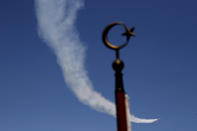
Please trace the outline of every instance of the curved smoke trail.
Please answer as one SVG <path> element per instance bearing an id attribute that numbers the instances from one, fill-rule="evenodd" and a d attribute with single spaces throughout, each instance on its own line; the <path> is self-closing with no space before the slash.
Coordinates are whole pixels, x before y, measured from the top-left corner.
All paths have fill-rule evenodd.
<path id="1" fill-rule="evenodd" d="M 79 100 L 85 104 L 88 105 L 98 111 L 106 113 L 110 115 L 115 116 L 116 112 L 114 103 L 113 103 L 105 98 L 99 93 L 94 90 L 91 82 L 88 77 L 87 72 L 84 67 L 85 49 L 79 38 L 78 32 L 76 31 L 75 24 L 75 20 L 77 15 L 77 11 L 83 6 L 83 0 L 35 0 L 36 10 L 39 29 L 39 34 L 41 38 L 45 40 L 45 41 L 53 50 L 57 57 L 58 63 L 62 69 L 65 81 L 68 86 L 74 93 Z M 138 118 L 132 115 L 131 116 L 131 121 L 137 123 L 151 123 L 156 121 L 158 119 L 144 119 Z"/>

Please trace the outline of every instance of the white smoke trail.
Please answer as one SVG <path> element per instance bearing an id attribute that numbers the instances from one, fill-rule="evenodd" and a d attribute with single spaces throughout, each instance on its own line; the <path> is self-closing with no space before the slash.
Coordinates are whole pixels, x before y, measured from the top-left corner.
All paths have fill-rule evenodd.
<path id="1" fill-rule="evenodd" d="M 75 26 L 76 13 L 83 5 L 83 0 L 35 0 L 35 3 L 40 37 L 45 40 L 45 41 L 53 50 L 57 57 L 58 63 L 62 69 L 65 81 L 70 88 L 74 93 L 79 100 L 85 104 L 86 104 L 98 111 L 106 113 L 115 116 L 116 112 L 114 103 L 113 103 L 105 98 L 99 93 L 94 90 L 91 82 L 88 77 L 87 72 L 84 67 L 85 49 L 79 38 L 78 32 L 76 31 Z M 131 114 L 131 121 L 137 123 L 152 123 L 158 119 L 145 119 L 137 118 Z"/>

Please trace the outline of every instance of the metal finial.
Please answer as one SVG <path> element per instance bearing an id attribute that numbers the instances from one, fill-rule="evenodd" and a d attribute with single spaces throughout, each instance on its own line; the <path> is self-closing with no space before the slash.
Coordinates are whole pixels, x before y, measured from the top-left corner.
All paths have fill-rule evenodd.
<path id="1" fill-rule="evenodd" d="M 109 48 L 113 50 L 116 50 L 116 57 L 119 57 L 119 51 L 118 53 L 119 49 L 120 49 L 126 46 L 128 43 L 130 39 L 130 37 L 135 36 L 134 32 L 132 32 L 136 29 L 134 27 L 130 29 L 123 23 L 119 22 L 116 22 L 112 23 L 107 26 L 106 27 L 103 32 L 102 38 L 105 45 Z M 118 46 L 117 45 L 113 45 L 108 39 L 108 34 L 111 28 L 117 25 L 122 25 L 124 27 L 125 31 L 126 32 L 122 33 L 122 36 L 126 36 L 126 42 Z"/>

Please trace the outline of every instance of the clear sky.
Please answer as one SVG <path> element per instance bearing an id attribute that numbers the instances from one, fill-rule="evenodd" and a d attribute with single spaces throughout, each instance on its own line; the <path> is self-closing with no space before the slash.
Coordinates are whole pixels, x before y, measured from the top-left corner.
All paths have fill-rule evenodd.
<path id="1" fill-rule="evenodd" d="M 85 65 L 90 79 L 93 85 L 95 90 L 103 94 L 109 100 L 114 101 L 114 73 L 111 67 L 111 63 L 115 59 L 113 51 L 107 49 L 103 44 L 101 40 L 101 35 L 103 30 L 106 25 L 114 21 L 122 21 L 129 26 L 136 26 L 135 32 L 137 36 L 131 40 L 128 46 L 121 51 L 121 59 L 125 62 L 124 75 L 124 81 L 125 89 L 130 98 L 131 113 L 140 118 L 159 118 L 158 122 L 151 124 L 138 124 L 132 123 L 133 131 L 197 131 L 197 68 L 197 46 L 196 33 L 197 27 L 196 6 L 197 2 L 194 0 L 180 1 L 182 0 L 140 0 L 136 1 L 130 0 L 99 0 L 95 1 L 91 0 L 85 0 L 83 8 L 79 10 L 76 22 L 76 27 L 79 33 L 80 39 L 86 47 L 86 52 Z M 98 112 L 91 108 L 81 103 L 75 96 L 65 83 L 61 68 L 57 63 L 57 59 L 54 53 L 38 35 L 38 28 L 34 0 L 0 0 L 0 67 L 0 130 L 5 131 L 76 131 L 80 130 L 87 131 L 116 131 L 116 120 L 112 117 L 103 113 Z"/>

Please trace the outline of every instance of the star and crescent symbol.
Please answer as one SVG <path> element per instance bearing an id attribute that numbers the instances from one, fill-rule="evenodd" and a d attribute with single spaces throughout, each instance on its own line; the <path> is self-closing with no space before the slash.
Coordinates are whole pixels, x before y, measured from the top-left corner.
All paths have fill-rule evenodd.
<path id="1" fill-rule="evenodd" d="M 120 49 L 126 46 L 128 43 L 130 39 L 130 37 L 132 37 L 136 36 L 134 32 L 135 28 L 136 27 L 132 27 L 130 30 L 124 23 L 119 22 L 115 22 L 113 23 L 112 23 L 107 26 L 106 27 L 103 32 L 102 38 L 105 45 L 109 48 L 114 50 L 119 51 L 119 49 Z M 125 31 L 125 32 L 120 35 L 127 37 L 126 38 L 126 42 L 120 45 L 114 45 L 110 42 L 108 38 L 108 34 L 111 28 L 115 26 L 118 26 L 116 25 L 120 25 L 124 27 Z"/>

